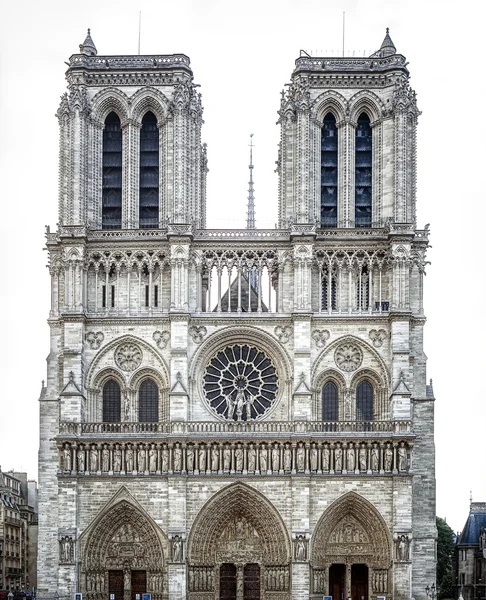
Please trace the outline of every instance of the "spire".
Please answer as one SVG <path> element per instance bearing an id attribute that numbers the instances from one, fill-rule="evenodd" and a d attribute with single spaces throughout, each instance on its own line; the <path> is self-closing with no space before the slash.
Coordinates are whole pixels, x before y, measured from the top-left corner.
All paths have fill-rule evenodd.
<path id="1" fill-rule="evenodd" d="M 84 42 L 79 47 L 80 49 L 80 53 L 89 56 L 96 56 L 97 54 L 97 50 L 91 37 L 90 33 L 90 29 L 88 27 L 87 34 L 87 35 Z"/>
<path id="2" fill-rule="evenodd" d="M 250 161 L 249 168 L 250 172 L 249 187 L 247 218 L 247 229 L 256 229 L 255 218 L 255 207 L 254 192 L 253 175 L 253 171 L 252 152 L 253 146 L 252 142 L 253 134 L 250 134 Z"/>
<path id="3" fill-rule="evenodd" d="M 387 26 L 386 30 L 386 34 L 384 39 L 379 50 L 370 57 L 377 58 L 382 58 L 390 56 L 396 54 L 396 48 L 389 34 L 389 29 Z"/>

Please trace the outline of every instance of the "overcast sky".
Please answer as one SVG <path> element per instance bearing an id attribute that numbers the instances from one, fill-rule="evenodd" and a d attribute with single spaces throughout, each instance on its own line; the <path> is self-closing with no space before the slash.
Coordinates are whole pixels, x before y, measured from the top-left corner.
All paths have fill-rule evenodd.
<path id="1" fill-rule="evenodd" d="M 2 339 L 1 349 L 0 464 L 3 469 L 25 469 L 33 479 L 37 477 L 38 424 L 38 397 L 46 372 L 45 359 L 49 351 L 49 333 L 46 323 L 49 307 L 49 281 L 44 246 L 44 225 L 57 223 L 58 125 L 54 115 L 64 88 L 65 61 L 78 50 L 89 26 L 99 54 L 137 54 L 139 15 L 142 10 L 141 54 L 168 54 L 181 52 L 190 56 L 195 78 L 203 95 L 204 117 L 203 140 L 208 143 L 208 227 L 245 227 L 249 133 L 254 133 L 254 153 L 257 227 L 273 226 L 277 218 L 277 177 L 274 173 L 278 139 L 277 114 L 281 89 L 288 80 L 301 48 L 314 55 L 342 55 L 342 12 L 346 12 L 345 55 L 367 56 L 381 45 L 387 25 L 398 52 L 406 55 L 422 115 L 419 120 L 418 227 L 431 223 L 430 265 L 425 282 L 425 350 L 428 357 L 428 377 L 433 379 L 436 398 L 437 512 L 456 530 L 461 530 L 468 515 L 470 489 L 474 500 L 486 502 L 486 396 L 482 377 L 486 370 L 486 323 L 484 244 L 486 151 L 485 81 L 482 57 L 484 34 L 479 0 L 335 1 L 293 0 L 180 0 L 172 2 L 85 0 L 80 3 L 29 0 L 2 4 L 0 124 L 1 203 L 0 246 L 2 254 L 0 312 Z"/>

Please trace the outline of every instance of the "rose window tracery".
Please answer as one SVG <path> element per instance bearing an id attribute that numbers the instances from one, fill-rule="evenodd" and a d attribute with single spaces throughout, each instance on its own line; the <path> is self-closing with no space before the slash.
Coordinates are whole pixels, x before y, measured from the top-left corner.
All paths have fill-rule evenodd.
<path id="1" fill-rule="evenodd" d="M 360 348 L 354 344 L 343 344 L 336 349 L 334 358 L 336 364 L 342 371 L 349 372 L 355 371 L 361 365 L 363 358 Z"/>
<path id="2" fill-rule="evenodd" d="M 209 361 L 204 372 L 203 385 L 205 395 L 211 409 L 218 417 L 236 421 L 246 421 L 262 418 L 271 407 L 275 401 L 278 389 L 278 377 L 276 369 L 271 360 L 261 349 L 245 344 L 236 344 L 220 350 Z"/>
<path id="3" fill-rule="evenodd" d="M 132 371 L 139 367 L 142 361 L 142 352 L 139 346 L 133 343 L 126 343 L 119 345 L 115 353 L 115 361 L 119 368 L 125 371 Z"/>

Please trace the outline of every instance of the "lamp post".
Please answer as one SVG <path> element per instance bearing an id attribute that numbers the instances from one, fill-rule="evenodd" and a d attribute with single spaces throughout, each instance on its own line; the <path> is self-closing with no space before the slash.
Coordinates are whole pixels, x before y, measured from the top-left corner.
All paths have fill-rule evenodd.
<path id="1" fill-rule="evenodd" d="M 434 582 L 431 586 L 427 585 L 425 589 L 427 597 L 431 600 L 436 600 L 438 597 L 439 593 L 439 589 L 438 585 L 437 588 Z"/>

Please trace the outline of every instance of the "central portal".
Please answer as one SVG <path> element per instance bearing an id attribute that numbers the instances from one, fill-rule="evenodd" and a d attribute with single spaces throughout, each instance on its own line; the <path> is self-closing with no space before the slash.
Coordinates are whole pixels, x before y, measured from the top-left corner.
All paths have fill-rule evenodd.
<path id="1" fill-rule="evenodd" d="M 251 563 L 247 564 L 243 567 L 238 567 L 231 563 L 223 563 L 220 568 L 220 592 L 219 596 L 220 600 L 260 600 L 260 566 L 256 563 Z"/>
<path id="2" fill-rule="evenodd" d="M 143 594 L 147 592 L 147 578 L 145 570 L 134 570 L 130 571 L 126 568 L 125 572 L 122 570 L 111 570 L 108 572 L 109 596 L 114 595 L 114 600 L 124 600 L 126 591 L 127 593 L 130 589 L 130 600 L 137 600 L 137 595 L 139 600 Z"/>

